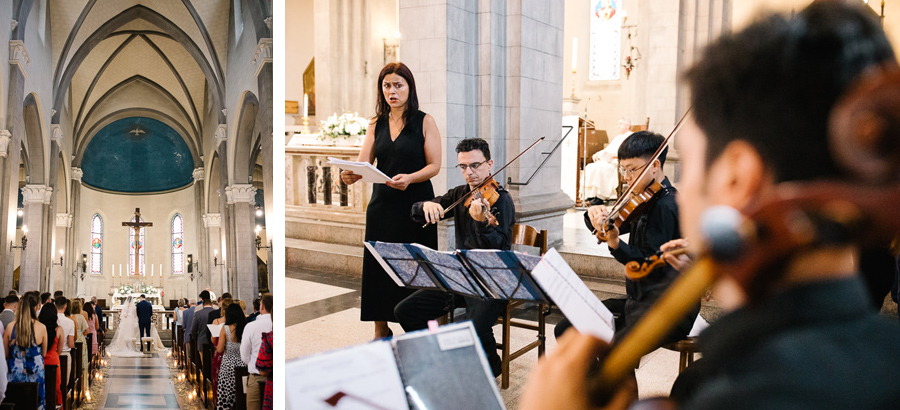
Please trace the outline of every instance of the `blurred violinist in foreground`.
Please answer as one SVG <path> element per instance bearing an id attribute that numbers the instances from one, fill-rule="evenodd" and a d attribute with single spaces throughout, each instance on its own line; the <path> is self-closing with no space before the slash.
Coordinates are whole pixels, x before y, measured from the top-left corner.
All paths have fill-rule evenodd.
<path id="1" fill-rule="evenodd" d="M 675 140 L 683 166 L 678 199 L 682 231 L 696 249 L 709 249 L 685 275 L 704 266 L 719 268 L 713 295 L 729 311 L 699 336 L 703 359 L 684 373 L 694 375 L 688 383 L 680 377 L 667 408 L 707 409 L 895 409 L 900 400 L 897 366 L 900 361 L 900 331 L 895 320 L 888 321 L 878 316 L 859 274 L 859 248 L 867 236 L 896 234 L 900 214 L 895 203 L 870 198 L 893 199 L 900 190 L 896 158 L 900 150 L 898 108 L 887 104 L 881 109 L 871 109 L 855 127 L 832 128 L 848 91 L 858 89 L 856 82 L 877 68 L 891 67 L 880 73 L 879 81 L 893 80 L 871 88 L 858 101 L 860 105 L 884 103 L 900 89 L 894 53 L 879 24 L 858 2 L 816 1 L 793 18 L 768 15 L 738 33 L 725 35 L 711 44 L 685 76 L 691 91 L 693 115 Z M 535 369 L 526 387 L 519 409 L 582 409 L 603 407 L 594 393 L 604 387 L 596 384 L 591 364 L 609 348 L 599 341 L 571 330 Z M 738 239 L 728 250 L 709 221 L 724 206 L 731 210 Z M 633 399 L 627 386 L 607 387 L 605 408 L 626 408 Z M 627 340 L 612 347 L 601 365 L 606 365 Z M 753 234 L 742 236 L 743 228 L 751 226 Z M 870 195 L 848 195 L 855 189 Z M 777 225 L 780 219 L 799 223 Z"/>

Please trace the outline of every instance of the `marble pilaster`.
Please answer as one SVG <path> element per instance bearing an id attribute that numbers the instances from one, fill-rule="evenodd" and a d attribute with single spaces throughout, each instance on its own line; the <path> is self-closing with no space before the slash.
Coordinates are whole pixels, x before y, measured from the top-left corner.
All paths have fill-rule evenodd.
<path id="1" fill-rule="evenodd" d="M 20 290 L 41 290 L 41 275 L 44 270 L 42 263 L 42 253 L 44 238 L 44 206 L 49 203 L 53 188 L 43 185 L 29 185 L 22 188 L 24 208 L 24 216 L 23 225 L 28 228 L 26 248 L 22 252 L 22 258 L 20 274 Z"/>
<path id="2" fill-rule="evenodd" d="M 249 184 L 232 184 L 225 188 L 228 203 L 231 214 L 231 231 L 227 233 L 230 235 L 234 246 L 230 251 L 232 256 L 228 259 L 234 263 L 228 269 L 229 277 L 229 289 L 233 289 L 232 294 L 240 300 L 253 300 L 258 293 L 257 256 L 254 240 L 254 217 L 254 200 L 256 188 Z"/>

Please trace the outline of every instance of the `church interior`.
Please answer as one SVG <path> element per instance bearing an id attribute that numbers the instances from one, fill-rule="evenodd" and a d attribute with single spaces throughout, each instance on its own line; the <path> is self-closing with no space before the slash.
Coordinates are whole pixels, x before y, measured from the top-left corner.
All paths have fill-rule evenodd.
<path id="1" fill-rule="evenodd" d="M 330 158 L 358 162 L 366 140 L 366 123 L 379 115 L 381 67 L 401 61 L 414 76 L 419 109 L 434 119 L 440 140 L 440 168 L 430 180 L 436 196 L 468 181 L 458 168 L 457 144 L 468 138 L 481 138 L 490 145 L 494 172 L 541 137 L 545 139 L 493 177 L 510 195 L 515 208 L 515 222 L 543 233 L 537 241 L 513 241 L 512 249 L 535 255 L 554 249 L 599 300 L 626 297 L 624 268 L 585 225 L 585 211 L 590 205 L 613 204 L 626 187 L 617 170 L 616 149 L 625 137 L 642 130 L 668 136 L 690 108 L 690 94 L 680 75 L 700 58 L 703 48 L 725 34 L 739 32 L 764 11 L 793 15 L 808 7 L 812 0 L 684 1 L 675 0 L 455 1 L 287 0 L 285 6 L 286 32 L 285 59 L 285 343 L 287 403 L 295 408 L 308 408 L 291 401 L 291 375 L 332 351 L 363 345 L 384 334 L 363 317 L 367 247 L 367 210 L 377 191 L 368 183 L 348 184 Z M 491 329 L 503 361 L 502 374 L 495 380 L 504 408 L 518 409 L 527 378 L 545 352 L 553 352 L 557 345 L 553 329 L 564 319 L 558 309 L 531 302 L 512 306 Z M 663 346 L 642 357 L 635 371 L 640 397 L 668 396 L 679 373 L 701 356 L 693 337 L 721 317 L 726 309 L 707 293 L 688 339 Z M 900 42 L 900 3 L 856 0 L 880 23 L 895 49 Z M 462 222 L 450 220 L 437 224 L 437 250 L 448 252 L 461 247 L 455 234 Z M 662 172 L 678 188 L 683 171 L 678 150 L 671 145 Z M 896 320 L 897 303 L 887 295 L 881 313 Z M 465 320 L 466 310 L 457 306 L 441 322 Z M 386 320 L 394 338 L 405 333 L 395 320 Z"/>
<path id="2" fill-rule="evenodd" d="M 134 0 L 13 0 L 0 4 L 0 19 L 7 23 L 0 37 L 9 47 L 0 51 L 6 63 L 0 69 L 0 244 L 0 288 L 3 292 L 61 292 L 67 299 L 95 297 L 109 323 L 102 323 L 109 343 L 126 300 L 144 294 L 156 312 L 154 320 L 167 349 L 175 344 L 176 311 L 206 290 L 215 295 L 230 294 L 253 314 L 253 300 L 273 291 L 271 222 L 274 215 L 272 94 L 273 80 L 272 1 L 231 0 Z M 76 406 L 84 408 L 143 408 L 191 408 L 202 399 L 195 395 L 189 399 L 187 383 L 176 389 L 176 373 L 168 367 L 165 353 L 144 359 L 113 359 L 95 369 L 107 377 L 99 384 L 91 360 L 93 396 L 78 389 Z"/>

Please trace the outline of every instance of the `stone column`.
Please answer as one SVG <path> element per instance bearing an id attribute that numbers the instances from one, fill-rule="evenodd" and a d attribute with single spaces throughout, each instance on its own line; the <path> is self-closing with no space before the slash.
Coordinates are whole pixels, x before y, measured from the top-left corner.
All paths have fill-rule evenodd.
<path id="1" fill-rule="evenodd" d="M 196 238 L 196 245 L 189 247 L 195 250 L 187 253 L 193 254 L 193 262 L 198 264 L 192 268 L 193 279 L 190 278 L 192 274 L 185 272 L 185 277 L 187 280 L 185 283 L 187 295 L 197 295 L 199 292 L 199 276 L 200 272 L 209 272 L 206 261 L 207 253 L 207 233 L 204 213 L 206 200 L 204 178 L 206 170 L 202 167 L 198 167 L 193 170 L 195 206 L 194 205 L 195 214 L 201 218 L 193 222 Z"/>
<path id="2" fill-rule="evenodd" d="M 44 224 L 44 213 L 45 205 L 49 204 L 52 189 L 45 185 L 29 185 L 22 188 L 24 207 L 24 218 L 23 225 L 28 228 L 26 249 L 22 253 L 22 259 L 20 275 L 20 291 L 41 290 L 40 277 L 45 268 L 42 264 L 42 257 Z"/>
<path id="3" fill-rule="evenodd" d="M 218 213 L 203 214 L 203 224 L 204 230 L 208 239 L 207 248 L 203 251 L 203 255 L 206 255 L 206 262 L 201 264 L 203 276 L 196 279 L 196 294 L 207 287 L 214 289 L 224 289 L 222 278 L 223 278 L 224 266 L 217 266 L 217 264 L 224 264 L 225 260 L 223 251 L 224 249 L 221 233 L 222 216 Z"/>
<path id="4" fill-rule="evenodd" d="M 254 200 L 256 188 L 249 184 L 233 184 L 225 188 L 228 203 L 232 214 L 230 230 L 227 234 L 232 237 L 234 248 L 229 250 L 234 266 L 228 267 L 229 277 L 229 289 L 233 290 L 232 294 L 240 300 L 253 300 L 258 293 L 257 259 L 254 238 Z"/>
<path id="5" fill-rule="evenodd" d="M 65 275 L 64 293 L 69 294 L 75 290 L 79 280 L 80 282 L 81 268 L 78 264 L 81 260 L 81 254 L 86 253 L 90 258 L 89 251 L 89 244 L 84 248 L 79 248 L 77 244 L 78 240 L 78 223 L 74 223 L 70 230 L 72 239 L 70 249 L 66 252 L 70 253 L 69 258 L 72 262 L 67 272 L 74 272 L 74 275 Z M 80 193 L 82 186 L 81 180 L 83 176 L 83 172 L 81 168 L 71 167 L 71 195 L 73 214 L 73 219 L 84 217 L 81 211 Z M 75 277 L 76 275 L 79 279 L 76 281 Z M 86 277 L 89 274 L 85 272 Z M 106 236 L 103 240 L 106 241 Z M 113 273 L 109 272 L 110 276 Z M 96 296 L 101 297 L 101 295 Z"/>
<path id="6" fill-rule="evenodd" d="M 0 285 L 0 289 L 10 289 L 12 285 L 15 258 L 13 253 L 8 246 L 15 238 L 17 218 L 17 203 L 19 184 L 20 140 L 15 139 L 8 130 L 0 130 L 0 199 L 0 246 Z"/>
<path id="7" fill-rule="evenodd" d="M 73 216 L 66 213 L 57 213 L 55 219 L 55 237 L 56 239 L 54 249 L 57 251 L 51 255 L 51 270 L 50 277 L 48 281 L 48 291 L 64 290 L 64 286 L 66 271 L 66 267 L 70 265 L 69 261 L 73 260 L 68 241 L 68 233 L 72 226 Z M 62 255 L 58 254 L 61 248 L 65 253 Z M 62 264 L 59 263 L 62 256 Z"/>
<path id="8" fill-rule="evenodd" d="M 258 129 L 260 133 L 260 153 L 262 165 L 266 227 L 266 237 L 262 238 L 266 244 L 270 244 L 272 237 L 268 223 L 274 212 L 273 190 L 274 182 L 273 143 L 273 103 L 272 99 L 273 93 L 273 77 L 271 53 L 271 39 L 260 39 L 260 44 L 267 40 L 269 44 L 269 59 L 259 59 L 259 65 L 256 72 L 258 85 L 259 106 L 256 118 Z M 268 266 L 268 288 L 272 290 L 272 269 L 274 265 L 272 259 L 272 247 L 267 249 L 266 262 Z"/>

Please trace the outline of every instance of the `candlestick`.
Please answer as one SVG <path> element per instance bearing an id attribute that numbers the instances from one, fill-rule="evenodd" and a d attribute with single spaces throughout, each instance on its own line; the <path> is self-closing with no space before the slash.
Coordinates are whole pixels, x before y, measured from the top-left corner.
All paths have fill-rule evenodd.
<path id="1" fill-rule="evenodd" d="M 151 278 L 153 278 L 154 274 L 154 270 L 155 266 L 151 264 Z"/>

